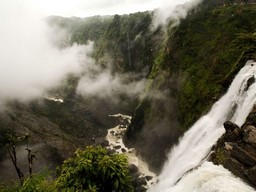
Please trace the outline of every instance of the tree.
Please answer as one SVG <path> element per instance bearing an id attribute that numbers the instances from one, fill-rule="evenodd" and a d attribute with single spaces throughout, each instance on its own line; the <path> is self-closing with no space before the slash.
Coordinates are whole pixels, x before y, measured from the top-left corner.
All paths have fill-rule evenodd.
<path id="1" fill-rule="evenodd" d="M 61 172 L 59 177 L 57 178 L 56 183 L 57 188 L 63 191 L 92 191 L 106 192 L 117 191 L 128 192 L 133 191 L 130 178 L 128 175 L 128 166 L 127 157 L 123 155 L 119 154 L 109 154 L 106 149 L 100 147 L 96 147 L 88 146 L 84 151 L 80 150 L 76 150 L 74 157 L 65 160 L 61 168 Z"/>
<path id="2" fill-rule="evenodd" d="M 7 141 L 6 147 L 8 152 L 17 174 L 20 182 L 21 187 L 22 186 L 24 181 L 24 175 L 20 168 L 18 166 L 17 160 L 16 145 L 21 143 L 26 142 L 27 147 L 28 148 L 24 149 L 28 151 L 28 157 L 29 171 L 29 175 L 33 174 L 32 173 L 32 166 L 34 159 L 36 159 L 35 155 L 33 154 L 31 149 L 30 149 L 28 144 L 29 140 L 29 134 L 27 134 L 23 136 L 17 136 L 13 134 L 7 134 L 7 138 L 8 142 Z"/>

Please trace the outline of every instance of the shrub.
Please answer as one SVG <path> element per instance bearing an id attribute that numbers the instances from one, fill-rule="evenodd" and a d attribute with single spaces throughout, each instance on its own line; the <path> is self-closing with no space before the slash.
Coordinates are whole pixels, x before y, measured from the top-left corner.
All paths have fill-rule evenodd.
<path id="1" fill-rule="evenodd" d="M 85 151 L 79 150 L 76 151 L 74 157 L 65 160 L 61 168 L 60 176 L 56 179 L 56 187 L 62 191 L 102 191 L 106 192 L 115 190 L 116 191 L 133 191 L 133 188 L 131 184 L 130 178 L 128 175 L 128 165 L 126 156 L 118 154 L 108 154 L 107 150 L 100 147 L 96 147 L 88 146 Z"/>

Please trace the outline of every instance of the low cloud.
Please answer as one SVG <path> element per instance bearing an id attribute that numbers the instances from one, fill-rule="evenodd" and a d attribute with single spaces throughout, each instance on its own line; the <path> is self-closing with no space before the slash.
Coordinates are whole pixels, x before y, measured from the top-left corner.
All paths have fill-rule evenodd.
<path id="1" fill-rule="evenodd" d="M 80 80 L 78 84 L 77 91 L 77 93 L 86 96 L 92 96 L 102 98 L 108 98 L 117 99 L 117 98 L 120 94 L 124 94 L 128 96 L 135 97 L 140 97 L 140 96 L 144 91 L 144 90 L 146 83 L 146 79 L 143 78 L 139 80 L 138 79 L 135 74 L 113 74 L 110 69 L 110 68 L 105 69 L 99 68 L 90 68 L 92 69 L 86 71 L 86 73 Z"/>
<path id="2" fill-rule="evenodd" d="M 154 29 L 158 27 L 160 25 L 165 26 L 171 21 L 173 22 L 173 26 L 178 25 L 180 22 L 180 20 L 186 18 L 188 12 L 197 6 L 203 1 L 201 0 L 172 0 L 172 2 L 171 2 L 167 0 L 163 0 L 161 6 L 157 9 L 156 9 L 154 13 L 153 26 Z"/>
<path id="3" fill-rule="evenodd" d="M 75 44 L 70 47 L 64 47 L 60 48 L 58 42 L 63 42 L 63 39 L 65 32 L 57 29 L 50 29 L 40 14 L 35 13 L 36 10 L 30 10 L 28 4 L 22 4 L 21 2 L 16 4 L 12 1 L 1 2 L 1 13 L 0 48 L 0 109 L 4 107 L 6 101 L 13 100 L 17 100 L 25 102 L 38 97 L 42 97 L 46 90 L 59 84 L 65 77 L 69 73 L 78 73 L 86 62 L 92 62 L 88 55 L 92 48 L 92 44 L 88 44 L 87 46 L 79 46 Z"/>
<path id="4" fill-rule="evenodd" d="M 0 22 L 1 20 L 0 41 L 0 108 L 2 109 L 6 101 L 17 100 L 25 102 L 38 97 L 43 97 L 46 90 L 59 85 L 69 72 L 79 74 L 81 78 L 78 84 L 77 93 L 84 95 L 103 97 L 110 97 L 121 94 L 127 94 L 131 96 L 140 96 L 145 88 L 146 80 L 142 79 L 130 74 L 113 74 L 111 68 L 102 68 L 94 63 L 93 59 L 89 56 L 93 48 L 93 43 L 91 42 L 83 46 L 79 45 L 67 46 L 66 42 L 68 37 L 65 31 L 55 28 L 49 28 L 45 22 L 41 13 L 38 8 L 34 7 L 35 3 L 29 0 L 19 1 L 9 0 L 11 1 L 0 1 Z M 166 25 L 171 19 L 178 23 L 180 19 L 186 17 L 188 11 L 201 2 L 201 0 L 178 0 L 170 2 L 165 0 L 162 0 L 160 8 L 155 12 L 154 25 Z M 144 4 L 144 0 L 139 3 Z M 124 2 L 125 5 L 130 3 Z"/>

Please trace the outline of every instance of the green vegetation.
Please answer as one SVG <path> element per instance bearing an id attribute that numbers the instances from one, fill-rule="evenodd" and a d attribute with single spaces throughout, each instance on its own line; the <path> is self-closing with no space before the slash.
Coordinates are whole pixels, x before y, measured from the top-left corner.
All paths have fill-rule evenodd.
<path id="1" fill-rule="evenodd" d="M 54 181 L 51 177 L 49 173 L 50 172 L 45 171 L 44 172 L 36 174 L 33 174 L 25 180 L 22 186 L 17 185 L 17 184 L 10 186 L 0 186 L 0 191 L 3 192 L 52 192 L 57 191 L 57 187 L 56 189 Z"/>
<path id="2" fill-rule="evenodd" d="M 217 154 L 215 154 L 214 163 L 219 165 L 220 164 L 224 164 L 226 159 L 225 154 L 225 152 L 223 148 L 218 148 L 215 153 Z"/>
<path id="3" fill-rule="evenodd" d="M 59 171 L 60 172 L 58 176 L 55 180 L 51 178 L 47 172 L 43 172 L 39 174 L 33 174 L 28 177 L 21 186 L 8 187 L 4 187 L 0 188 L 4 192 L 18 191 L 21 192 L 40 192 L 44 191 L 48 192 L 59 191 L 75 192 L 75 191 L 98 192 L 106 192 L 117 191 L 121 192 L 126 191 L 126 192 L 133 191 L 133 187 L 128 172 L 128 166 L 127 157 L 123 155 L 119 154 L 109 154 L 105 148 L 99 147 L 88 146 L 85 150 L 77 150 L 74 155 L 74 157 L 69 158 L 64 161 Z"/>
<path id="4" fill-rule="evenodd" d="M 178 88 L 179 90 L 177 98 L 178 102 L 178 117 L 182 128 L 186 129 L 199 118 L 200 115 L 208 110 L 212 103 L 222 94 L 226 91 L 233 78 L 242 66 L 245 64 L 246 60 L 256 58 L 256 50 L 255 46 L 256 42 L 255 26 L 256 8 L 255 4 L 247 5 L 234 5 L 223 7 L 219 7 L 203 8 L 197 12 L 191 13 L 186 19 L 182 20 L 181 24 L 173 29 L 170 29 L 169 38 L 165 48 L 159 51 L 154 63 L 150 76 L 151 79 L 155 79 L 152 84 L 159 90 L 163 90 L 169 87 L 164 85 L 175 75 L 179 74 L 181 81 Z"/>
<path id="5" fill-rule="evenodd" d="M 213 103 L 225 93 L 236 74 L 249 59 L 256 59 L 256 36 L 255 32 L 256 20 L 256 4 L 230 5 L 222 6 L 223 2 L 216 3 L 205 1 L 203 5 L 190 12 L 186 19 L 181 20 L 180 25 L 172 28 L 171 25 L 167 26 L 168 35 L 161 40 L 161 48 L 154 55 L 147 88 L 148 94 L 135 111 L 132 121 L 127 133 L 127 140 L 141 153 L 142 153 L 152 167 L 159 171 L 164 160 L 167 148 L 172 146 L 178 139 L 182 132 L 186 131 L 197 119 L 209 110 Z M 156 156 L 163 158 L 153 160 L 152 153 Z M 162 102 L 159 98 L 159 92 L 162 97 Z M 160 137 L 161 132 L 166 133 Z M 165 147 L 159 148 L 160 144 Z M 166 136 L 166 141 L 162 138 Z"/>
<path id="6" fill-rule="evenodd" d="M 70 35 L 69 44 L 77 43 L 78 44 L 86 44 L 89 40 L 94 42 L 94 53 L 91 55 L 96 59 L 97 63 L 103 66 L 109 65 L 110 60 L 112 64 L 113 72 L 124 72 L 131 71 L 139 73 L 146 67 L 150 68 L 156 51 L 159 38 L 159 30 L 154 32 L 149 29 L 152 21 L 152 12 L 140 12 L 127 15 L 118 15 L 106 17 L 96 16 L 82 19 L 74 17 L 70 18 L 56 17 L 49 17 L 48 22 L 52 25 L 56 25 L 67 30 Z"/>
<path id="7" fill-rule="evenodd" d="M 182 70 L 185 77 L 182 84 L 181 91 L 179 94 L 179 120 L 186 129 L 201 115 L 203 111 L 207 110 L 213 101 L 226 91 L 234 76 L 245 63 L 246 60 L 256 58 L 255 50 L 255 45 L 256 41 L 254 32 L 256 23 L 254 19 L 256 15 L 256 5 L 234 5 L 225 8 L 219 7 L 209 10 L 204 10 L 194 15 L 192 15 L 183 21 L 175 33 L 175 37 L 170 44 L 173 49 L 177 50 L 175 54 L 181 57 L 173 57 L 179 64 L 178 68 Z"/>
<path id="8" fill-rule="evenodd" d="M 72 191 L 82 190 L 97 189 L 97 191 L 110 191 L 114 190 L 119 191 L 132 191 L 132 187 L 128 173 L 128 165 L 126 156 L 122 155 L 114 154 L 108 154 L 106 150 L 100 147 L 87 147 L 85 151 L 77 150 L 74 158 L 70 158 L 64 161 L 61 170 L 61 174 L 57 180 L 57 187 L 65 191 L 74 190 Z"/>

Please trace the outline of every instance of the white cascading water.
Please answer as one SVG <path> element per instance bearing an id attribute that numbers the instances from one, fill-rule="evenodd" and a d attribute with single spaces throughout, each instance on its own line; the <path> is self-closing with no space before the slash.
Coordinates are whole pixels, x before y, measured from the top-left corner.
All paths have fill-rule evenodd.
<path id="1" fill-rule="evenodd" d="M 225 185 L 220 185 L 218 190 L 208 188 L 208 190 L 201 189 L 203 183 L 207 182 L 207 175 L 212 178 L 218 178 L 221 172 L 226 172 L 227 175 L 223 174 L 224 179 L 228 180 L 227 177 L 230 173 L 225 169 L 221 171 L 218 167 L 208 162 L 204 164 L 195 171 L 188 174 L 183 178 L 182 177 L 189 171 L 199 166 L 204 160 L 212 147 L 218 139 L 225 131 L 223 125 L 225 121 L 230 120 L 240 126 L 242 125 L 256 101 L 256 83 L 248 87 L 248 79 L 256 75 L 256 62 L 248 61 L 244 67 L 242 68 L 233 81 L 227 93 L 219 100 L 215 103 L 209 113 L 199 119 L 184 135 L 180 140 L 179 144 L 173 148 L 168 156 L 169 157 L 163 168 L 162 172 L 159 176 L 159 182 L 153 186 L 149 191 L 160 192 L 164 191 L 195 192 L 211 192 L 215 191 L 222 192 L 227 192 Z M 204 177 L 198 177 L 200 170 L 208 167 L 208 173 L 205 169 Z M 255 191 L 248 187 L 248 190 L 244 189 L 239 191 Z M 190 188 L 184 189 L 185 186 L 193 186 Z M 181 179 L 181 180 L 177 185 L 176 183 Z M 230 175 L 229 179 L 233 179 Z M 235 187 L 233 191 L 237 191 Z M 212 183 L 214 183 L 214 179 L 213 179 Z"/>

